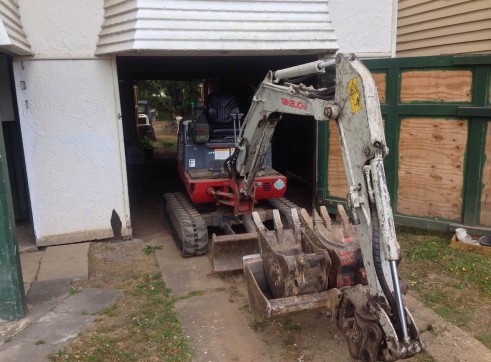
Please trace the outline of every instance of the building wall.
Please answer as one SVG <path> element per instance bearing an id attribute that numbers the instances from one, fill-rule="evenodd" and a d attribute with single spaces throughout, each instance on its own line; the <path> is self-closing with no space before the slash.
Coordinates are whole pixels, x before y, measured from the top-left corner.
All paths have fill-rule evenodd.
<path id="1" fill-rule="evenodd" d="M 127 189 L 124 152 L 121 131 L 121 122 L 118 117 L 119 101 L 116 65 L 112 57 L 98 58 L 94 56 L 98 35 L 103 19 L 102 0 L 44 0 L 40 1 L 20 0 L 19 5 L 25 31 L 32 47 L 34 57 L 14 59 L 14 73 L 31 199 L 34 229 L 38 246 L 112 237 L 111 219 L 115 211 L 122 223 L 122 236 L 131 233 Z"/>
<path id="2" fill-rule="evenodd" d="M 131 233 L 124 150 L 119 111 L 119 94 L 114 54 L 178 55 L 181 50 L 188 55 L 198 56 L 210 54 L 224 56 L 237 52 L 250 55 L 274 54 L 279 56 L 305 52 L 316 54 L 337 50 L 336 38 L 342 50 L 364 55 L 390 56 L 393 51 L 395 0 L 380 0 L 375 7 L 370 1 L 348 0 L 302 0 L 233 1 L 171 0 L 69 0 L 0 0 L 0 4 L 15 4 L 33 56 L 14 58 L 14 75 L 25 154 L 35 234 L 38 245 L 48 245 L 109 237 L 113 235 L 111 220 L 115 215 L 122 221 L 122 235 Z"/>
<path id="3" fill-rule="evenodd" d="M 248 0 L 223 1 L 219 0 L 135 0 L 131 1 L 113 0 L 104 0 L 105 18 L 98 45 L 97 54 L 119 53 L 173 55 L 279 55 L 332 53 L 340 47 L 342 51 L 353 52 L 361 56 L 393 56 L 395 40 L 395 25 L 397 0 L 362 1 L 358 0 Z"/>
<path id="4" fill-rule="evenodd" d="M 396 23 L 397 13 L 397 0 L 379 0 L 375 1 L 365 0 L 329 0 L 330 17 L 332 21 L 338 41 L 341 52 L 348 52 L 357 54 L 360 57 L 381 57 L 394 56 L 395 52 Z"/>
<path id="5" fill-rule="evenodd" d="M 487 0 L 399 0 L 398 11 L 397 36 L 397 56 L 423 56 L 452 54 L 487 53 L 491 52 L 491 1 Z"/>

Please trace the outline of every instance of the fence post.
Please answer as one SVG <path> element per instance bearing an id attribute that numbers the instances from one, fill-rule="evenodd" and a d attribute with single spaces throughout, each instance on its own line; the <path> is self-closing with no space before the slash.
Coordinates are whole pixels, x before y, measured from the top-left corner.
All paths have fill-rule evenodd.
<path id="1" fill-rule="evenodd" d="M 19 251 L 16 238 L 11 193 L 9 180 L 1 119 L 0 120 L 0 320 L 17 320 L 23 318 L 24 314 L 24 290 Z"/>

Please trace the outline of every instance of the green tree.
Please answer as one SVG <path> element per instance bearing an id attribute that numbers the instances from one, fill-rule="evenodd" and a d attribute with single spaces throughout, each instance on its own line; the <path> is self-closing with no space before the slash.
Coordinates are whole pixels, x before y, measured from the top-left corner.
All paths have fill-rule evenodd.
<path id="1" fill-rule="evenodd" d="M 155 108 L 159 114 L 158 118 L 162 120 L 167 119 L 172 119 L 179 115 L 186 118 L 192 115 L 191 102 L 196 102 L 200 95 L 199 85 L 201 81 L 177 81 L 155 80 L 138 81 L 138 96 L 139 100 L 147 100 L 149 104 L 150 109 Z"/>

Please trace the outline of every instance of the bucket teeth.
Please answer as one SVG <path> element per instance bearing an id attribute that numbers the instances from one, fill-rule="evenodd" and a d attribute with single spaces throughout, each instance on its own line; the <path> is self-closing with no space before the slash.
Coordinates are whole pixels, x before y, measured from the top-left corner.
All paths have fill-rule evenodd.
<path id="1" fill-rule="evenodd" d="M 331 224 L 331 219 L 328 212 L 326 207 L 324 206 L 320 206 L 320 212 L 322 220 L 326 229 L 330 231 L 331 231 L 331 227 L 332 223 Z"/>
<path id="2" fill-rule="evenodd" d="M 274 226 L 277 237 L 278 243 L 282 243 L 283 239 L 283 224 L 281 220 L 281 216 L 279 210 L 275 209 L 273 211 L 273 216 Z"/>
<path id="3" fill-rule="evenodd" d="M 312 228 L 313 223 L 312 219 L 304 207 L 300 211 L 300 218 L 303 224 L 307 225 Z"/>
<path id="4" fill-rule="evenodd" d="M 349 218 L 343 205 L 338 203 L 337 207 L 337 211 L 341 219 L 341 223 L 343 235 L 345 237 L 353 235 L 354 231 L 353 229 L 353 225 L 349 222 Z"/>
<path id="5" fill-rule="evenodd" d="M 260 216 L 259 216 L 258 212 L 254 211 L 252 214 L 252 217 L 257 230 L 260 231 L 265 231 L 266 229 L 266 228 L 261 220 Z"/>

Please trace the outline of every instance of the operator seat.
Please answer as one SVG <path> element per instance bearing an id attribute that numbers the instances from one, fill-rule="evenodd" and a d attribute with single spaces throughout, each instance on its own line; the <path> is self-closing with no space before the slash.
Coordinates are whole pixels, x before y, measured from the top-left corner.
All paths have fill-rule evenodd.
<path id="1" fill-rule="evenodd" d="M 208 95 L 208 106 L 206 112 L 206 117 L 209 123 L 210 129 L 210 138 L 213 139 L 229 137 L 234 137 L 234 123 L 236 115 L 239 113 L 239 109 L 237 101 L 233 95 L 214 93 Z M 240 126 L 237 121 L 235 125 L 236 132 L 239 131 Z"/>

